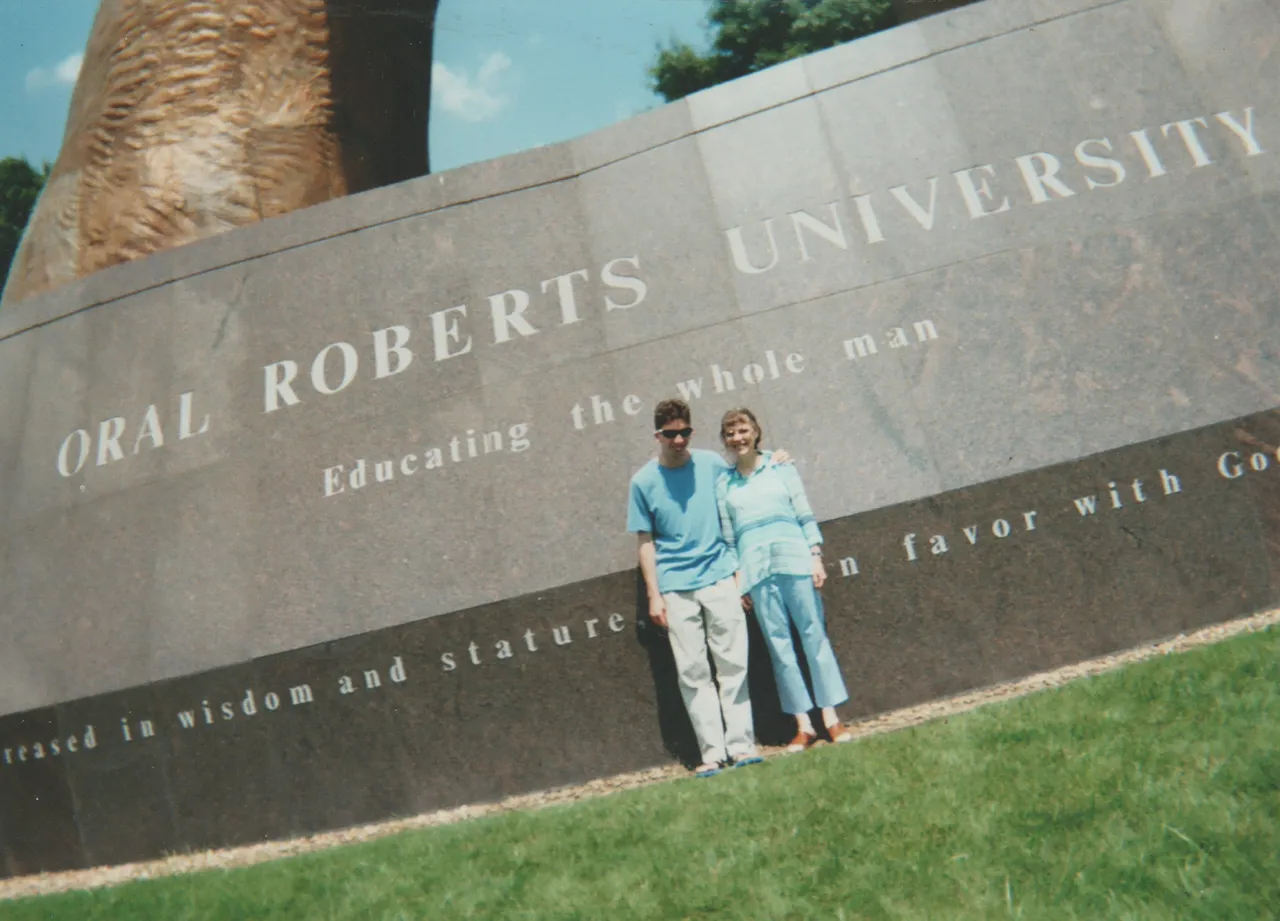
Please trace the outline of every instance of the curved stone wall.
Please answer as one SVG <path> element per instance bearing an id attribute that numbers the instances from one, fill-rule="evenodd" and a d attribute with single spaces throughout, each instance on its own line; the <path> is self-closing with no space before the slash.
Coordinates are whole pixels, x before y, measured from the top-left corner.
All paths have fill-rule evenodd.
<path id="1" fill-rule="evenodd" d="M 1246 613 L 1271 603 L 1277 387 L 1280 200 L 1277 11 L 1269 0 L 990 0 L 763 72 L 567 143 L 354 196 L 101 272 L 0 315 L 0 627 L 0 841 L 9 874 L 275 836 L 512 793 L 659 762 L 688 742 L 667 659 L 644 619 L 623 512 L 628 476 L 652 453 L 651 404 L 677 392 L 690 398 L 705 448 L 724 409 L 746 403 L 796 459 L 828 538 L 830 628 L 853 692 L 849 714 L 872 713 Z M 762 736 L 777 729 L 767 670 L 752 679 Z"/>

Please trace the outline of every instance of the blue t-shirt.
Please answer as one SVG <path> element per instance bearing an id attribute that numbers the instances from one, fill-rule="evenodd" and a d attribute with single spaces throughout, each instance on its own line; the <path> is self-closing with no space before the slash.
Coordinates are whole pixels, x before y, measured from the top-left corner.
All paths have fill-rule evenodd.
<path id="1" fill-rule="evenodd" d="M 716 499 L 716 480 L 731 468 L 714 452 L 691 448 L 689 462 L 677 468 L 665 467 L 652 459 L 631 478 L 627 527 L 630 532 L 651 532 L 655 546 L 659 588 L 660 592 L 690 591 L 712 585 L 733 575 L 737 567 L 736 556 L 723 540 Z"/>

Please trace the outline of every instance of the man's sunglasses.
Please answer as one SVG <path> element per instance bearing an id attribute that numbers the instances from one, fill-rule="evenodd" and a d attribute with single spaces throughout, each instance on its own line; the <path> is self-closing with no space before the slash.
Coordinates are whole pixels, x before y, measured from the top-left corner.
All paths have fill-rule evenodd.
<path id="1" fill-rule="evenodd" d="M 678 437 L 689 439 L 694 430 L 691 426 L 684 428 L 671 430 L 663 429 L 658 430 L 658 434 L 669 440 Z"/>

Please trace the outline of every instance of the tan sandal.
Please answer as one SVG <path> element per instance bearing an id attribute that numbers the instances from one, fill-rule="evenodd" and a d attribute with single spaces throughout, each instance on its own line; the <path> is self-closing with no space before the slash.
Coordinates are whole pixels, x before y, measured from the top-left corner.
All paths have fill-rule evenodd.
<path id="1" fill-rule="evenodd" d="M 851 732 L 838 721 L 827 727 L 828 735 L 832 743 L 844 743 L 852 741 L 853 737 Z"/>
<path id="2" fill-rule="evenodd" d="M 815 743 L 817 739 L 816 734 L 798 730 L 796 735 L 788 745 L 786 750 L 791 753 L 794 753 L 803 751 Z"/>

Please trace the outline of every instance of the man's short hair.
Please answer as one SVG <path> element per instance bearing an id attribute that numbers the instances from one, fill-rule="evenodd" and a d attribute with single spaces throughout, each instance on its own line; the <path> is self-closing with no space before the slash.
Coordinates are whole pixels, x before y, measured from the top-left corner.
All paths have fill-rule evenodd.
<path id="1" fill-rule="evenodd" d="M 668 422 L 679 420 L 692 424 L 692 417 L 690 407 L 683 399 L 667 399 L 658 403 L 654 411 L 654 430 L 659 430 Z"/>

